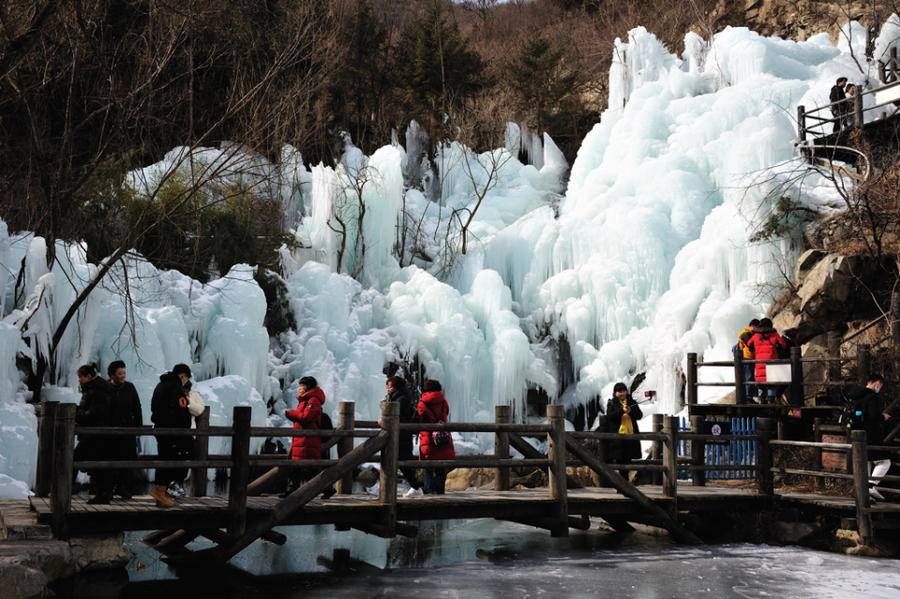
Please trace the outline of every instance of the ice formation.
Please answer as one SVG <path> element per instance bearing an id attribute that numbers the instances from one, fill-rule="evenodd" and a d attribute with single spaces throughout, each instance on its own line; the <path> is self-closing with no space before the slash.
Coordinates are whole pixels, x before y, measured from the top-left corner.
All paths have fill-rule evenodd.
<path id="1" fill-rule="evenodd" d="M 868 87 L 877 85 L 874 68 L 861 60 L 862 28 L 850 22 L 835 45 L 824 34 L 799 42 L 763 37 L 743 28 L 728 28 L 707 40 L 690 32 L 679 58 L 641 26 L 615 42 L 609 77 L 609 107 L 585 138 L 571 170 L 551 138 L 509 123 L 502 148 L 478 154 L 459 142 L 440 143 L 429 155 L 427 135 L 413 122 L 405 134 L 405 149 L 396 141 L 367 156 L 345 136 L 343 156 L 335 166 L 307 166 L 296 149 L 286 146 L 275 164 L 232 143 L 219 148 L 175 148 L 159 163 L 127 175 L 135 192 L 151 196 L 168 179 L 204 180 L 201 190 L 212 200 L 231 184 L 253 189 L 281 201 L 285 227 L 296 235 L 296 249 L 281 248 L 284 279 L 297 327 L 270 340 L 264 328 L 265 298 L 248 265 L 236 265 L 225 277 L 203 284 L 174 271 L 160 271 L 136 254 L 114 266 L 61 339 L 47 395 L 75 402 L 75 369 L 81 362 L 125 359 L 149 417 L 149 397 L 160 373 L 179 361 L 191 364 L 216 424 L 227 424 L 233 405 L 252 405 L 254 424 L 286 425 L 280 411 L 292 403 L 299 375 L 317 376 L 329 399 L 325 408 L 334 415 L 338 400 L 355 400 L 360 418 L 375 418 L 384 389 L 383 367 L 388 362 L 416 363 L 444 383 L 454 420 L 490 419 L 493 405 L 509 402 L 523 419 L 527 390 L 541 389 L 551 398 L 573 403 L 609 393 L 612 382 L 647 373 L 643 386 L 658 390 L 659 403 L 644 412 L 680 410 L 682 359 L 691 350 L 710 358 L 727 358 L 740 324 L 766 310 L 784 269 L 800 248 L 798 238 L 751 243 L 753 230 L 771 214 L 774 196 L 786 195 L 818 210 L 837 209 L 837 198 L 823 182 L 809 176 L 801 188 L 787 182 L 799 164 L 794 151 L 796 106 L 825 104 L 832 81 L 840 74 Z M 47 266 L 45 240 L 28 234 L 11 235 L 0 220 L 0 474 L 0 495 L 22 495 L 33 480 L 35 421 L 15 358 L 46 355 L 54 328 L 74 297 L 97 272 L 81 245 L 58 243 L 56 264 Z M 874 47 L 881 56 L 898 44 L 900 22 L 894 14 L 883 27 Z M 126 284 L 133 294 L 130 306 L 121 297 Z"/>

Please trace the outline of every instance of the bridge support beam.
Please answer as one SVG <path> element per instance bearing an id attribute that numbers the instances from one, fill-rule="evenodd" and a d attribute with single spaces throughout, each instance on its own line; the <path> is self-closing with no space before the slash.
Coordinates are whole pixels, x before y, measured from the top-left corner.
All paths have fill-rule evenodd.
<path id="1" fill-rule="evenodd" d="M 563 537 L 568 536 L 568 506 L 567 497 L 565 423 L 563 406 L 558 404 L 547 405 L 547 414 L 551 430 L 548 434 L 548 458 L 551 463 L 548 479 L 551 497 L 556 501 L 554 519 L 556 523 L 551 530 L 552 537 Z"/>

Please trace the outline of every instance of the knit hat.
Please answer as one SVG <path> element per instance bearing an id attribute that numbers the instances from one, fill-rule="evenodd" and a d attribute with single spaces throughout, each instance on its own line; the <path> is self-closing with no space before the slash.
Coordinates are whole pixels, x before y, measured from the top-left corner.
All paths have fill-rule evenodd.
<path id="1" fill-rule="evenodd" d="M 626 384 L 622 382 L 617 382 L 614 386 L 613 392 L 614 394 L 619 391 L 623 391 L 627 392 L 628 388 Z"/>
<path id="2" fill-rule="evenodd" d="M 309 376 L 306 376 L 299 379 L 298 385 L 303 385 L 307 387 L 307 389 L 312 389 L 318 386 L 317 380 L 313 377 Z"/>

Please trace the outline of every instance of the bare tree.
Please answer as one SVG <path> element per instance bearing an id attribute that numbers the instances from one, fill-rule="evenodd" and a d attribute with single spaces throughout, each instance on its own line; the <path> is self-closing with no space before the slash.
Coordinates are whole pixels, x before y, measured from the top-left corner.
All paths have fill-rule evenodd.
<path id="1" fill-rule="evenodd" d="M 121 186 L 125 173 L 160 159 L 170 147 L 188 144 L 181 160 L 189 160 L 197 148 L 234 138 L 270 157 L 283 142 L 302 140 L 312 128 L 305 120 L 327 76 L 337 43 L 333 24 L 344 3 L 331 3 L 327 11 L 308 3 L 229 6 L 207 0 L 196 0 L 183 7 L 166 2 L 116 3 L 93 1 L 68 3 L 13 0 L 0 4 L 0 134 L 10 142 L 0 145 L 0 208 L 13 229 L 29 229 L 46 238 L 48 266 L 57 265 L 56 240 L 78 240 L 86 226 L 84 211 L 99 186 Z M 82 285 L 71 283 L 79 292 L 53 330 L 47 359 L 38 363 L 36 395 L 49 370 L 54 380 L 56 353 L 64 335 L 86 300 L 116 265 L 150 233 L 159 233 L 174 214 L 194 202 L 204 185 L 222 174 L 230 149 L 219 166 L 191 174 L 187 187 L 162 210 L 142 210 L 128 228 L 109 229 L 96 274 Z M 179 162 L 158 182 L 157 191 L 179 170 Z"/>

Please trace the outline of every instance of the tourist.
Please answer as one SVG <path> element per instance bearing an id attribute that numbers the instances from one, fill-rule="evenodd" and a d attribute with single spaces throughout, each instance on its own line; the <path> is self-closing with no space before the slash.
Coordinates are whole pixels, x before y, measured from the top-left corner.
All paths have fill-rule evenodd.
<path id="1" fill-rule="evenodd" d="M 850 395 L 853 402 L 851 410 L 851 427 L 856 430 L 865 430 L 867 445 L 879 445 L 884 443 L 885 423 L 893 417 L 890 411 L 884 407 L 880 392 L 884 384 L 884 378 L 878 374 L 868 377 L 867 386 Z M 891 468 L 890 454 L 877 451 L 868 451 L 870 478 L 870 497 L 881 502 L 885 499 L 877 489 L 878 484 Z"/>
<path id="2" fill-rule="evenodd" d="M 614 387 L 612 398 L 608 400 L 606 410 L 607 431 L 627 436 L 639 432 L 638 422 L 643 416 L 642 411 L 636 401 L 632 398 L 627 386 L 622 382 L 617 382 Z M 641 450 L 640 441 L 635 439 L 628 439 L 624 440 L 613 440 L 609 445 L 608 460 L 613 463 L 620 464 L 628 464 L 633 460 L 641 458 Z M 625 469 L 619 472 L 627 479 L 629 475 L 629 470 Z"/>
<path id="3" fill-rule="evenodd" d="M 107 427 L 112 425 L 110 389 L 106 381 L 98 376 L 94 365 L 81 365 L 76 372 L 82 394 L 81 399 L 76 411 L 76 425 L 84 427 Z M 115 443 L 109 437 L 89 437 L 80 439 L 74 455 L 75 461 L 87 461 L 111 459 L 115 456 Z M 95 496 L 87 501 L 91 504 L 109 504 L 113 496 L 113 471 L 106 469 L 88 470 Z"/>
<path id="4" fill-rule="evenodd" d="M 748 347 L 757 361 L 755 365 L 755 380 L 758 385 L 758 395 L 761 399 L 765 395 L 771 402 L 778 396 L 778 391 L 775 385 L 767 385 L 766 366 L 765 361 L 779 359 L 783 351 L 787 350 L 787 342 L 774 330 L 772 321 L 767 317 L 760 320 L 758 329 L 747 342 Z"/>
<path id="5" fill-rule="evenodd" d="M 400 407 L 399 422 L 404 423 L 411 423 L 416 421 L 416 405 L 411 396 L 406 380 L 399 376 L 389 376 L 386 382 L 387 400 L 398 403 Z M 399 432 L 399 450 L 398 457 L 401 461 L 415 459 L 413 452 L 413 432 Z M 414 468 L 400 468 L 403 475 L 412 489 L 417 489 L 421 487 Z"/>
<path id="6" fill-rule="evenodd" d="M 859 92 L 859 86 L 852 84 L 848 84 L 846 87 L 846 97 L 843 114 L 844 116 L 844 128 L 852 128 L 854 124 L 854 118 L 855 99 Z"/>
<path id="7" fill-rule="evenodd" d="M 445 423 L 449 418 L 449 406 L 444 396 L 440 382 L 433 380 L 425 380 L 423 387 L 423 392 L 417 404 L 416 411 L 419 422 L 428 423 Z M 455 453 L 452 438 L 449 432 L 438 432 L 420 431 L 419 436 L 419 455 L 421 460 L 447 460 L 455 458 Z M 425 494 L 444 494 L 447 475 L 447 468 L 442 467 L 424 468 L 424 481 L 423 488 Z"/>
<path id="8" fill-rule="evenodd" d="M 321 430 L 323 407 L 326 400 L 326 396 L 315 378 L 310 376 L 305 376 L 298 381 L 297 408 L 285 411 L 285 417 L 292 422 L 294 430 Z M 320 460 L 322 453 L 322 438 L 317 436 L 298 436 L 292 438 L 292 442 L 290 454 L 291 460 Z M 318 467 L 296 467 L 292 468 L 288 480 L 288 487 L 285 495 L 289 495 L 304 482 L 312 478 L 322 470 Z M 335 492 L 332 487 L 323 494 L 326 498 L 332 496 Z"/>
<path id="9" fill-rule="evenodd" d="M 847 106 L 845 88 L 847 81 L 847 77 L 840 77 L 836 80 L 836 84 L 831 88 L 829 98 L 831 105 L 830 109 L 834 117 L 833 122 L 833 133 L 840 131 L 844 123 L 845 115 L 848 111 Z"/>
<path id="10" fill-rule="evenodd" d="M 754 356 L 753 351 L 748 347 L 747 343 L 752 336 L 758 331 L 760 322 L 759 320 L 754 318 L 748 324 L 739 331 L 738 338 L 738 342 L 734 349 L 741 352 L 741 357 L 745 360 L 752 360 Z M 751 397 L 754 393 L 754 385 L 752 385 L 754 378 L 754 371 L 753 364 L 743 364 L 742 369 L 742 378 L 745 385 L 745 397 Z"/>
<path id="11" fill-rule="evenodd" d="M 160 381 L 154 390 L 151 402 L 151 419 L 156 428 L 172 428 L 191 429 L 191 415 L 188 408 L 189 400 L 185 386 L 190 382 L 191 370 L 186 364 L 176 364 L 171 371 L 160 376 Z M 184 495 L 179 490 L 187 474 L 187 468 L 157 468 L 155 478 L 155 484 L 150 493 L 159 507 L 170 507 L 176 504 L 173 495 Z M 157 436 L 158 455 L 161 460 L 189 460 L 192 453 L 193 439 L 189 436 Z"/>
<path id="12" fill-rule="evenodd" d="M 127 371 L 125 363 L 119 359 L 109 363 L 107 370 L 111 403 L 111 426 L 120 427 L 143 427 L 142 409 L 138 393 L 133 384 L 127 381 Z M 137 445 L 140 439 L 132 435 L 126 435 L 119 437 L 111 437 L 110 442 L 114 452 L 115 459 L 136 461 L 138 453 Z M 113 479 L 116 491 L 123 499 L 131 499 L 132 494 L 133 478 L 131 469 L 113 470 L 111 475 Z"/>

